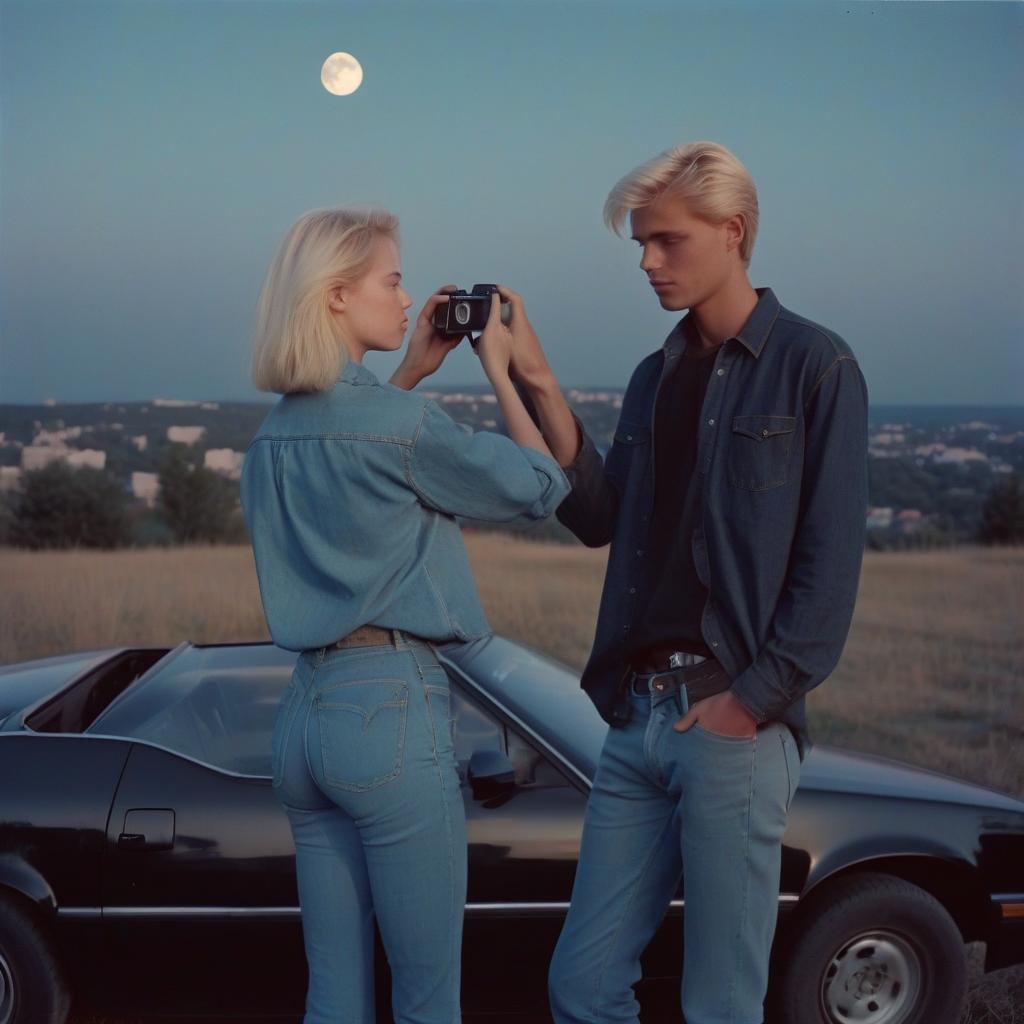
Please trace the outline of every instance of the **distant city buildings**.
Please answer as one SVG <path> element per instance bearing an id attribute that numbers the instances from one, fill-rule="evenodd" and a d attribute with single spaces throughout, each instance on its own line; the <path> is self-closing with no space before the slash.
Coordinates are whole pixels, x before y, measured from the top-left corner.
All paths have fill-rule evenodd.
<path id="1" fill-rule="evenodd" d="M 0 492 L 18 491 L 24 484 L 26 473 L 60 461 L 72 467 L 112 468 L 136 501 L 153 509 L 159 493 L 158 467 L 169 442 L 188 445 L 206 468 L 229 481 L 238 481 L 245 453 L 228 447 L 206 447 L 210 444 L 238 443 L 235 438 L 252 435 L 266 411 L 263 403 L 223 407 L 231 414 L 205 415 L 221 409 L 221 403 L 157 397 L 146 403 L 96 405 L 91 417 L 68 405 L 55 411 L 80 422 L 70 426 L 54 414 L 37 408 L 37 420 L 23 420 L 16 414 L 1 421 Z M 870 423 L 868 451 L 872 462 L 872 499 L 881 503 L 867 510 L 866 525 L 877 545 L 905 546 L 928 541 L 932 533 L 969 536 L 985 496 L 996 477 L 1024 469 L 1024 419 L 1001 416 L 998 425 L 979 418 L 964 422 L 943 422 L 930 412 L 903 422 Z M 423 390 L 419 393 L 440 403 L 457 422 L 472 430 L 503 430 L 495 395 L 481 388 L 468 391 Z M 621 390 L 572 388 L 564 392 L 572 405 L 581 409 L 599 453 L 607 452 L 622 403 Z M 166 425 L 174 419 L 187 419 L 185 424 Z M 904 501 L 919 507 L 901 507 Z"/>
<path id="2" fill-rule="evenodd" d="M 197 443 L 206 434 L 206 428 L 202 426 L 171 426 L 167 428 L 166 436 L 169 441 L 192 445 Z"/>
<path id="3" fill-rule="evenodd" d="M 988 456 L 976 449 L 959 447 L 950 447 L 941 452 L 935 454 L 934 458 L 936 462 L 945 463 L 988 462 Z"/>
<path id="4" fill-rule="evenodd" d="M 868 530 L 896 530 L 902 533 L 912 533 L 921 528 L 927 522 L 927 518 L 919 509 L 903 509 L 896 511 L 891 507 L 872 507 L 868 509 L 866 524 Z"/>
<path id="5" fill-rule="evenodd" d="M 168 407 L 172 408 L 191 407 L 197 407 L 202 409 L 211 410 L 219 409 L 219 403 L 215 402 L 173 399 L 153 398 L 152 405 L 158 407 Z M 148 411 L 144 407 L 142 411 Z"/>
<path id="6" fill-rule="evenodd" d="M 893 516 L 893 509 L 890 507 L 876 507 L 868 509 L 866 525 L 868 529 L 887 529 L 892 526 Z"/>
<path id="7" fill-rule="evenodd" d="M 61 445 L 27 445 L 21 449 L 21 468 L 26 471 L 40 469 L 56 461 L 63 461 L 73 467 L 88 467 L 102 470 L 105 466 L 107 452 L 96 449 L 76 449 Z"/>
<path id="8" fill-rule="evenodd" d="M 134 498 L 142 502 L 149 508 L 154 508 L 159 488 L 158 473 L 135 471 L 131 475 L 131 491 Z"/>
<path id="9" fill-rule="evenodd" d="M 230 449 L 208 449 L 204 455 L 204 467 L 236 481 L 240 477 L 244 453 Z"/>

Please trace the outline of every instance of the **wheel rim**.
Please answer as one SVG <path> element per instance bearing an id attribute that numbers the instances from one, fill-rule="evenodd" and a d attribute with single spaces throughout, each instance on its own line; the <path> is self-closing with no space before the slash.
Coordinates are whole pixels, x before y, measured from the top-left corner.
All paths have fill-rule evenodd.
<path id="1" fill-rule="evenodd" d="M 14 1000 L 14 988 L 13 975 L 9 965 L 2 952 L 0 952 L 0 1024 L 9 1024 L 13 1016 Z"/>
<path id="2" fill-rule="evenodd" d="M 899 934 L 883 930 L 873 930 L 858 935 L 842 947 L 832 956 L 823 975 L 820 994 L 821 1006 L 827 1020 L 836 1024 L 898 1024 L 907 1020 L 917 1003 L 922 987 L 922 964 L 912 945 Z"/>

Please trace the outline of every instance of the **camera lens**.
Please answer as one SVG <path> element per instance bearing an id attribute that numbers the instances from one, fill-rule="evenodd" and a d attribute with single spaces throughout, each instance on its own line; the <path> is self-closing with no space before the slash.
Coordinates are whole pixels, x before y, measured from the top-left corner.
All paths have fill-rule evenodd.
<path id="1" fill-rule="evenodd" d="M 465 325 L 469 323 L 471 317 L 471 313 L 469 304 L 465 302 L 455 303 L 454 312 L 456 322 L 460 325 Z"/>

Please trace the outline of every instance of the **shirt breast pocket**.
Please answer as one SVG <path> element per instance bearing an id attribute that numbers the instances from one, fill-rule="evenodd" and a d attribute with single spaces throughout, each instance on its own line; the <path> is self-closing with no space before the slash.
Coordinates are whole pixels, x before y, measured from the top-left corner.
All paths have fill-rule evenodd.
<path id="1" fill-rule="evenodd" d="M 746 490 L 766 490 L 782 486 L 787 482 L 792 445 L 796 429 L 796 416 L 754 414 L 733 417 L 727 456 L 728 479 L 732 486 Z"/>
<path id="2" fill-rule="evenodd" d="M 613 444 L 607 456 L 605 465 L 606 473 L 623 488 L 628 484 L 630 476 L 640 472 L 645 461 L 649 456 L 650 431 L 647 426 L 639 423 L 620 422 L 613 436 Z"/>

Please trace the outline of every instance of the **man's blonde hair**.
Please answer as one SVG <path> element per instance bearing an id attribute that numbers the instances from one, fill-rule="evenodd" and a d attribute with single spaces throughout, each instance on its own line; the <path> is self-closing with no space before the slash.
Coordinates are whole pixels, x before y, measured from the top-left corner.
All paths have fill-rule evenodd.
<path id="1" fill-rule="evenodd" d="M 328 303 L 328 291 L 336 285 L 353 284 L 368 270 L 375 241 L 380 235 L 397 240 L 398 218 L 380 208 L 340 207 L 313 210 L 302 215 L 290 228 L 268 270 L 257 300 L 251 370 L 252 380 L 258 389 L 284 394 L 299 391 L 322 391 L 334 386 L 347 361 L 347 351 Z"/>
<path id="2" fill-rule="evenodd" d="M 744 234 L 740 246 L 740 255 L 745 265 L 749 265 L 758 226 L 758 205 L 756 189 L 750 174 L 736 156 L 722 145 L 707 140 L 676 146 L 645 162 L 623 177 L 611 190 L 604 206 L 604 222 L 620 237 L 623 222 L 630 211 L 649 205 L 663 194 L 669 193 L 684 200 L 694 215 L 715 224 L 719 224 L 738 214 L 744 222 Z"/>

